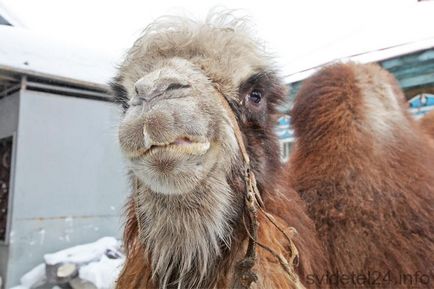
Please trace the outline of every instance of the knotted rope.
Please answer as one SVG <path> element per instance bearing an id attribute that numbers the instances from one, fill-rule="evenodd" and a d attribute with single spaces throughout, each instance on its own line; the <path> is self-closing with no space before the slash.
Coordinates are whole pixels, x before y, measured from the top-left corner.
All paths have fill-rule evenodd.
<path id="1" fill-rule="evenodd" d="M 232 127 L 242 156 L 244 169 L 243 173 L 245 186 L 245 204 L 249 220 L 248 228 L 243 217 L 244 223 L 249 240 L 247 249 L 243 259 L 238 262 L 235 267 L 235 275 L 232 287 L 234 289 L 249 289 L 252 283 L 258 281 L 258 277 L 253 268 L 257 259 L 256 252 L 256 245 L 266 250 L 278 260 L 283 269 L 287 273 L 287 277 L 295 283 L 299 283 L 298 279 L 291 266 L 298 255 L 298 252 L 293 242 L 286 232 L 277 224 L 272 216 L 265 211 L 263 202 L 257 186 L 256 179 L 250 165 L 250 160 L 237 119 L 236 115 L 232 109 L 227 98 L 221 93 L 219 93 L 219 99 L 226 110 Z M 280 254 L 277 253 L 272 249 L 258 241 L 258 208 L 266 217 L 286 238 L 290 245 L 291 253 L 291 257 L 290 261 Z"/>

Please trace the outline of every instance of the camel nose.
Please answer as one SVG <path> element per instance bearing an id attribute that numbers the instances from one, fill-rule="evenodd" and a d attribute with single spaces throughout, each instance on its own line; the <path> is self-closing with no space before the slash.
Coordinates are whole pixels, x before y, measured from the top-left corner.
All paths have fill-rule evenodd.
<path id="1" fill-rule="evenodd" d="M 141 78 L 137 81 L 134 85 L 136 96 L 136 102 L 148 102 L 157 97 L 164 95 L 166 92 L 184 88 L 190 87 L 188 82 L 186 78 L 172 69 L 165 69 L 152 72 Z"/>

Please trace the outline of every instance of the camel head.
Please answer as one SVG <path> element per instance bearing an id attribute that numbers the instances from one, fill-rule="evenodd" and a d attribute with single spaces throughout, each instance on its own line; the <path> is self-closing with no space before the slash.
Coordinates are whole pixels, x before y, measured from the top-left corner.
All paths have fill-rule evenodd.
<path id="1" fill-rule="evenodd" d="M 138 237 L 149 255 L 153 274 L 161 288 L 177 283 L 181 288 L 206 287 L 211 281 L 206 279 L 231 243 L 235 230 L 243 211 L 243 203 L 242 159 L 231 119 L 235 115 L 251 160 L 252 169 L 255 173 L 259 187 L 272 186 L 275 182 L 274 172 L 279 168 L 279 151 L 276 139 L 272 131 L 278 114 L 277 107 L 286 93 L 285 88 L 260 44 L 248 35 L 246 23 L 229 15 L 214 15 L 204 22 L 198 22 L 182 18 L 162 18 L 149 26 L 128 52 L 112 84 L 117 101 L 121 103 L 124 111 L 119 127 L 119 139 L 122 151 L 127 161 L 135 192 L 134 197 L 140 230 Z"/>

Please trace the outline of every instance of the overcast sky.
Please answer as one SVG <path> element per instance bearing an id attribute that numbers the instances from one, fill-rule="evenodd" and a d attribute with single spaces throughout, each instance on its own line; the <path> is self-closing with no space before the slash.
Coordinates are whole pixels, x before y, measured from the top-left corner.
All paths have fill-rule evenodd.
<path id="1" fill-rule="evenodd" d="M 203 1 L 181 0 L 157 0 L 153 1 L 139 0 L 124 0 L 120 1 L 94 0 L 0 0 L 3 4 L 25 24 L 27 28 L 57 39 L 93 49 L 109 55 L 115 59 L 120 58 L 123 53 L 131 44 L 145 26 L 159 16 L 170 14 L 190 15 L 197 18 L 203 18 L 212 7 L 221 6 L 231 9 L 242 9 L 237 14 L 251 17 L 259 37 L 265 40 L 270 51 L 276 55 L 285 73 L 290 73 L 305 66 L 311 55 L 320 54 L 337 43 L 344 42 L 358 33 L 373 34 L 382 26 L 390 24 L 389 19 L 397 15 L 403 15 L 414 6 L 421 4 L 414 0 L 364 0 L 360 1 L 348 0 L 289 0 L 285 1 L 221 0 Z M 402 22 L 409 21 L 403 17 Z"/>

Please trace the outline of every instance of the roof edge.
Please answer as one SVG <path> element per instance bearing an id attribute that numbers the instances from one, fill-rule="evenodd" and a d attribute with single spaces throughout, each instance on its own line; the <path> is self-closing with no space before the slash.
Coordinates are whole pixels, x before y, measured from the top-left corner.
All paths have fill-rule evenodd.
<path id="1" fill-rule="evenodd" d="M 100 84 L 92 82 L 70 78 L 62 76 L 46 73 L 41 72 L 29 69 L 24 69 L 2 64 L 0 64 L 0 71 L 3 71 L 11 73 L 16 74 L 35 77 L 47 80 L 54 80 L 66 84 L 78 86 L 87 89 L 100 90 L 98 91 L 102 92 L 109 94 L 110 89 L 108 84 Z"/>
<path id="2" fill-rule="evenodd" d="M 304 80 L 305 79 L 312 75 L 322 67 L 326 65 L 338 62 L 346 62 L 353 61 L 363 63 L 368 63 L 387 60 L 404 55 L 414 53 L 425 50 L 429 49 L 434 48 L 434 38 L 429 38 L 414 42 L 403 43 L 396 45 L 375 50 L 365 52 L 352 55 L 344 56 L 339 58 L 324 62 L 316 66 L 305 69 L 295 73 L 289 75 L 284 78 L 288 83 L 292 83 Z"/>

